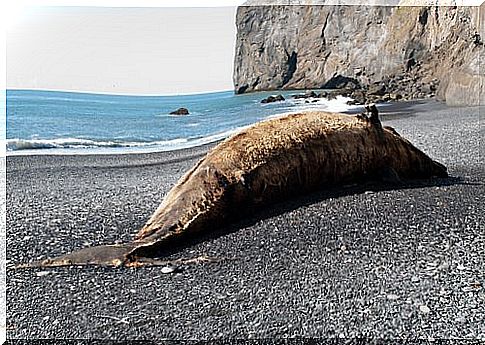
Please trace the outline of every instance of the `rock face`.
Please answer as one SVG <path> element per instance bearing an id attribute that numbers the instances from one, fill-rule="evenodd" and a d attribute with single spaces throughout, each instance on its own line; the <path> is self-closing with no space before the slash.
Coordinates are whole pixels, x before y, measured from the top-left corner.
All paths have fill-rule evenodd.
<path id="1" fill-rule="evenodd" d="M 418 98 L 432 94 L 452 105 L 469 105 L 478 104 L 483 87 L 484 75 L 478 60 L 484 55 L 485 3 L 478 7 L 436 6 L 417 7 L 403 6 L 321 6 L 317 5 L 307 6 L 240 6 L 236 17 L 237 35 L 234 70 L 234 84 L 236 93 L 265 90 L 286 89 L 337 88 L 365 89 L 369 88 L 378 93 L 386 93 L 388 98 L 396 90 L 384 88 L 378 84 L 407 83 L 404 92 L 408 93 L 408 98 Z"/>

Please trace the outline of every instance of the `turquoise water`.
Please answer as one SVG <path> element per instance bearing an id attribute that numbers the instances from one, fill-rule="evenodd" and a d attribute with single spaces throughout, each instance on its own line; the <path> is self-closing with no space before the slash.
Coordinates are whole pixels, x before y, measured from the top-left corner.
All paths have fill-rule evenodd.
<path id="1" fill-rule="evenodd" d="M 286 101 L 267 104 L 260 104 L 261 99 L 275 93 L 265 92 L 237 95 L 230 91 L 188 95 L 168 96 L 131 96 L 51 91 L 7 90 L 7 154 L 52 154 L 116 153 L 165 151 L 202 145 L 222 139 L 253 123 L 281 113 L 305 109 L 323 109 L 333 111 L 344 111 L 351 108 L 345 104 L 347 99 L 339 98 L 331 101 L 320 99 L 313 103 L 305 103 L 305 100 L 294 100 L 289 96 L 298 92 L 294 91 L 280 92 L 286 97 Z M 190 115 L 185 116 L 170 115 L 168 113 L 180 107 L 189 108 Z"/>

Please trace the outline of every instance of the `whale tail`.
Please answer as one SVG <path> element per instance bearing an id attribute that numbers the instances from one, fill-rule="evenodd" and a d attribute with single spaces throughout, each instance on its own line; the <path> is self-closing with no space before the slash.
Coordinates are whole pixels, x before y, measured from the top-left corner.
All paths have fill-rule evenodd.
<path id="1" fill-rule="evenodd" d="M 139 245 L 134 243 L 126 243 L 124 244 L 105 245 L 90 247 L 86 248 L 63 255 L 55 258 L 36 261 L 29 263 L 18 265 L 17 268 L 49 267 L 72 266 L 82 266 L 93 265 L 117 267 L 122 266 L 127 266 L 128 255 Z"/>
<path id="2" fill-rule="evenodd" d="M 151 242 L 135 241 L 129 243 L 106 245 L 102 245 L 84 248 L 58 257 L 35 261 L 28 263 L 18 265 L 14 268 L 58 267 L 67 266 L 83 266 L 128 267 L 157 266 L 162 266 L 173 262 L 160 257 L 160 243 L 156 241 Z"/>
<path id="3" fill-rule="evenodd" d="M 85 248 L 65 255 L 50 259 L 40 260 L 29 263 L 17 265 L 15 269 L 46 267 L 79 266 L 85 266 L 126 267 L 161 266 L 174 265 L 196 264 L 211 262 L 218 262 L 223 259 L 202 255 L 194 258 L 165 259 L 150 255 L 155 254 L 153 247 L 157 248 L 157 242 L 151 243 L 134 242 L 110 245 L 103 245 Z"/>

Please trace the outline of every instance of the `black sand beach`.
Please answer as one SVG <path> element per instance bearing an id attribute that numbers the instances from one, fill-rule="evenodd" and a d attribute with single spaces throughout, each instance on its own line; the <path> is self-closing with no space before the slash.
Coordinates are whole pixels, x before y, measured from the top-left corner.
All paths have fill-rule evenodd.
<path id="1" fill-rule="evenodd" d="M 7 317 L 8 338 L 185 339 L 301 337 L 446 338 L 485 338 L 485 287 L 484 174 L 479 113 L 484 107 L 449 108 L 441 103 L 430 101 L 395 108 L 400 114 L 383 115 L 383 120 L 432 157 L 448 166 L 451 178 L 409 183 L 398 188 L 373 185 L 347 187 L 318 193 L 277 205 L 229 228 L 226 234 L 191 245 L 173 253 L 169 258 L 189 258 L 205 255 L 220 258 L 220 262 L 183 266 L 177 274 L 163 274 L 160 267 L 136 269 L 73 268 L 14 270 L 13 265 L 63 253 L 90 245 L 129 240 L 145 222 L 177 179 L 206 152 L 207 147 L 165 153 L 103 156 L 23 156 L 7 158 Z"/>

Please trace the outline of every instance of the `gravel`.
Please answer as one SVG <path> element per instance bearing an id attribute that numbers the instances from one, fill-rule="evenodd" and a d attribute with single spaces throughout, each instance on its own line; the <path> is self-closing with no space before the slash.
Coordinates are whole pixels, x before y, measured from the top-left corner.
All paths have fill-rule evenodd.
<path id="1" fill-rule="evenodd" d="M 174 152 L 138 155 L 94 156 L 28 156 L 7 158 L 7 328 L 9 338 L 184 339 L 310 337 L 426 338 L 456 338 L 485 339 L 485 293 L 484 168 L 480 153 L 480 108 L 448 108 L 443 104 L 431 101 L 390 108 L 382 119 L 435 159 L 447 165 L 452 178 L 412 183 L 397 188 L 387 188 L 373 184 L 324 191 L 279 204 L 230 227 L 226 234 L 179 249 L 171 258 L 194 258 L 201 255 L 220 258 L 217 262 L 183 265 L 167 275 L 161 267 L 132 269 L 89 267 L 85 268 L 13 269 L 16 264 L 60 254 L 89 245 L 127 241 L 136 233 L 179 177 L 203 155 L 207 147 Z"/>

